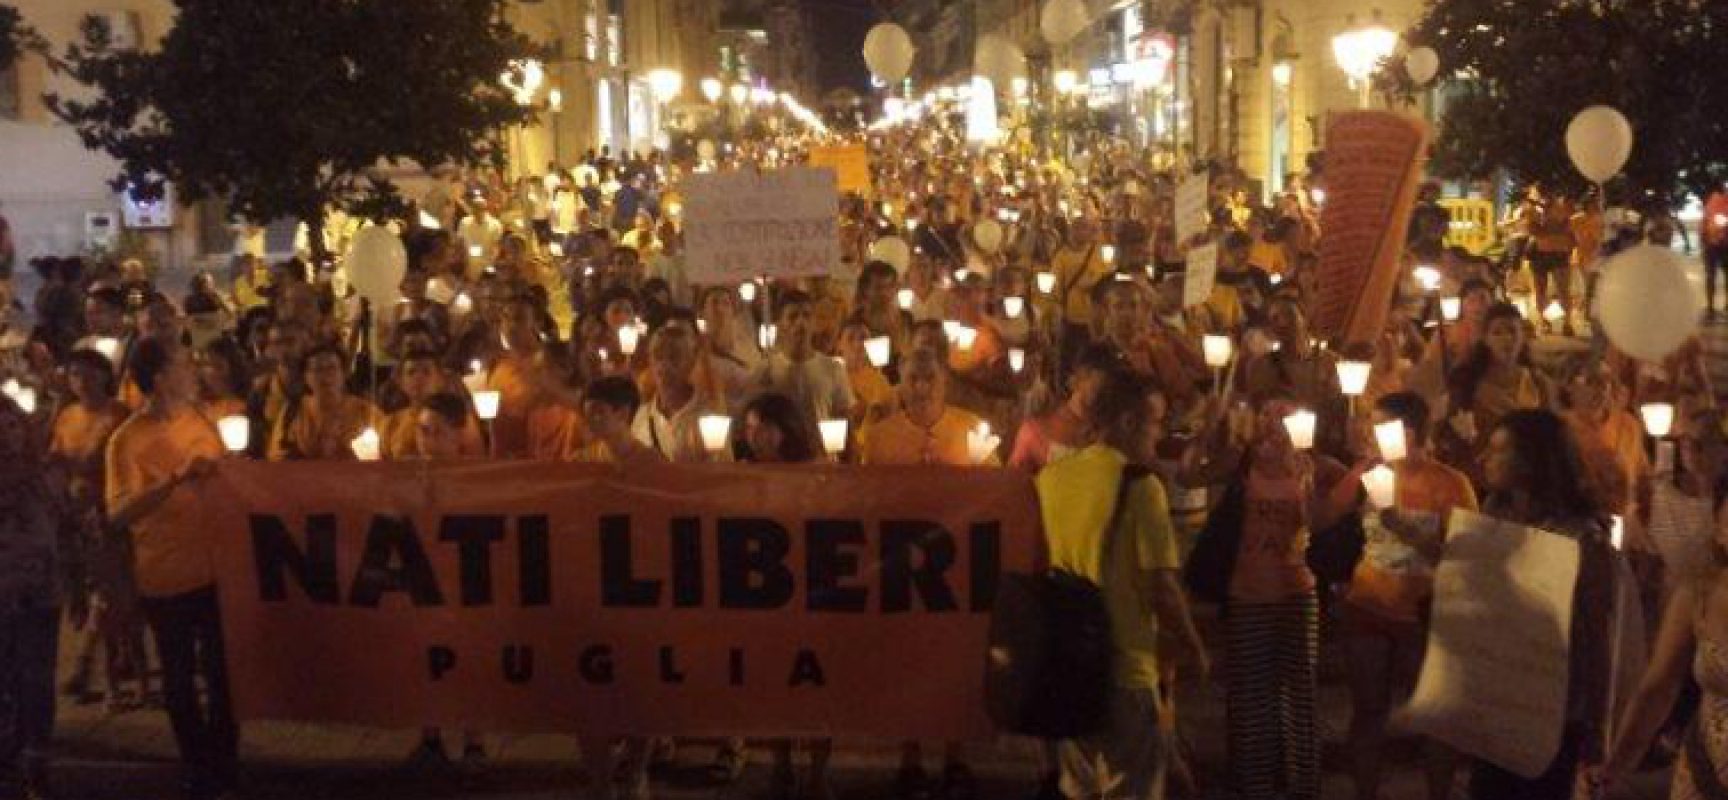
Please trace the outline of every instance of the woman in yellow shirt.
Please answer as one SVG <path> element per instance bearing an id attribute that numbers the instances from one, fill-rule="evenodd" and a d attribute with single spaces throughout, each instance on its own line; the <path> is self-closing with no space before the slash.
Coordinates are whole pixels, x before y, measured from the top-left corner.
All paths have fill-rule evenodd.
<path id="1" fill-rule="evenodd" d="M 351 441 L 378 419 L 377 409 L 368 401 L 346 391 L 346 355 L 336 345 L 321 345 L 310 350 L 303 360 L 302 378 L 309 392 L 287 409 L 273 431 L 269 452 L 269 460 L 353 460 Z"/>

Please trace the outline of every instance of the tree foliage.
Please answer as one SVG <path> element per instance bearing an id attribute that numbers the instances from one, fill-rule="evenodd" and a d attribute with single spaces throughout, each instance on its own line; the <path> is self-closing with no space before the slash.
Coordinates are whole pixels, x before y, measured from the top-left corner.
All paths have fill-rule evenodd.
<path id="1" fill-rule="evenodd" d="M 533 53 L 533 45 L 504 20 L 505 0 L 268 0 L 176 0 L 177 22 L 155 51 L 117 51 L 107 47 L 107 32 L 98 21 L 87 21 L 81 42 L 69 45 L 54 66 L 93 91 L 91 99 L 46 96 L 52 113 L 73 126 L 87 147 L 108 153 L 122 164 L 115 186 L 158 197 L 164 181 L 173 183 L 181 199 L 224 198 L 236 213 L 258 224 L 285 217 L 304 219 L 316 233 L 327 209 L 338 207 L 371 217 L 400 204 L 396 187 L 377 173 L 380 164 L 465 165 L 499 160 L 502 129 L 526 121 L 534 110 L 520 105 L 500 78 Z M 313 248 L 322 254 L 321 236 L 313 236 Z"/>
<path id="2" fill-rule="evenodd" d="M 0 4 L 0 71 L 9 68 L 26 52 L 40 49 L 45 45 L 36 31 L 25 23 L 20 13 L 14 6 L 7 4 Z"/>
<path id="3" fill-rule="evenodd" d="M 1621 179 L 1633 194 L 1663 204 L 1677 203 L 1687 192 L 1702 194 L 1728 176 L 1728 118 L 1719 112 L 1728 106 L 1728 84 L 1720 79 L 1722 53 L 1728 52 L 1728 4 L 1714 0 L 1431 0 L 1425 15 L 1405 37 L 1414 45 L 1430 45 L 1440 56 L 1443 77 L 1455 80 L 1437 143 L 1434 168 L 1451 177 L 1485 177 L 1503 168 L 1519 183 L 1537 182 L 1575 192 L 1586 184 L 1572 166 L 1564 143 L 1566 128 L 1577 111 L 1596 104 L 1612 105 L 1626 115 L 1635 129 L 1636 145 Z"/>

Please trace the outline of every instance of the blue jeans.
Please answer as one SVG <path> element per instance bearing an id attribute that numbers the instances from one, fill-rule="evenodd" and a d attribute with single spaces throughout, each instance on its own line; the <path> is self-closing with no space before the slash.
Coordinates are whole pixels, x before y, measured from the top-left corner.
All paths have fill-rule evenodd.
<path id="1" fill-rule="evenodd" d="M 55 672 L 57 661 L 59 609 L 30 609 L 0 612 L 0 712 L 6 715 L 0 729 L 6 736 L 0 743 L 0 763 L 10 766 L 22 766 L 28 771 L 40 768 L 52 737 L 56 706 Z"/>

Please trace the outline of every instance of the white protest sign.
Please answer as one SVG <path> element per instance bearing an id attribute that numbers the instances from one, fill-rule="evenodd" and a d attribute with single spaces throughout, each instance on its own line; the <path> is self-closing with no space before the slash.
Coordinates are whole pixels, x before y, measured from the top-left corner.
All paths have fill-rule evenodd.
<path id="1" fill-rule="evenodd" d="M 1186 243 L 1195 235 L 1205 230 L 1209 224 L 1208 209 L 1210 189 L 1208 175 L 1200 174 L 1189 178 L 1178 186 L 1174 201 L 1175 230 L 1178 243 Z"/>
<path id="2" fill-rule="evenodd" d="M 1209 299 L 1215 286 L 1219 248 L 1217 244 L 1213 243 L 1191 249 L 1187 254 L 1183 288 L 1183 307 L 1189 308 L 1202 304 Z"/>
<path id="3" fill-rule="evenodd" d="M 1454 509 L 1443 559 L 1435 573 L 1433 613 L 1426 656 L 1415 693 L 1398 716 L 1404 726 L 1524 777 L 1533 778 L 1546 770 L 1558 752 L 1567 703 L 1569 650 L 1573 597 L 1580 567 L 1579 543 L 1566 537 Z"/>
<path id="4" fill-rule="evenodd" d="M 684 207 L 687 274 L 691 283 L 703 285 L 733 284 L 758 277 L 793 278 L 828 275 L 840 261 L 838 202 L 834 171 L 828 169 L 792 168 L 766 172 L 746 171 L 692 174 L 684 183 Z"/>

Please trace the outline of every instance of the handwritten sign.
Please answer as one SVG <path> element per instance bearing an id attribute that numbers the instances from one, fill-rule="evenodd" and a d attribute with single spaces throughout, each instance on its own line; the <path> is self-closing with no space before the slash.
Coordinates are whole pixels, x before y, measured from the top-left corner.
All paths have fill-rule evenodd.
<path id="1" fill-rule="evenodd" d="M 817 168 L 828 168 L 835 171 L 838 191 L 868 195 L 873 189 L 868 150 L 864 145 L 841 145 L 837 146 L 821 146 L 812 148 L 809 157 L 809 166 Z"/>
<path id="2" fill-rule="evenodd" d="M 1381 332 L 1399 276 L 1400 262 L 1422 172 L 1421 159 L 1427 140 L 1427 127 L 1422 121 L 1392 112 L 1367 111 L 1335 114 L 1328 129 L 1324 178 L 1328 201 L 1322 212 L 1321 226 L 1326 233 L 1321 245 L 1318 294 L 1312 316 L 1318 335 L 1348 343 L 1375 341 Z"/>
<path id="3" fill-rule="evenodd" d="M 730 284 L 758 277 L 793 278 L 827 276 L 840 261 L 838 202 L 834 172 L 826 169 L 791 168 L 769 172 L 744 171 L 695 174 L 685 181 L 687 270 L 691 283 L 703 285 Z"/>
<path id="4" fill-rule="evenodd" d="M 1572 602 L 1580 566 L 1578 543 L 1560 535 L 1512 524 L 1463 510 L 1453 510 L 1445 553 L 1435 574 L 1434 607 L 1427 652 L 1416 690 L 1399 717 L 1406 726 L 1529 779 L 1544 773 L 1558 751 L 1566 709 Z"/>
<path id="5" fill-rule="evenodd" d="M 1209 178 L 1205 173 L 1188 178 L 1177 187 L 1174 206 L 1176 235 L 1178 243 L 1186 243 L 1195 235 L 1204 231 L 1210 223 L 1208 209 L 1210 195 Z"/>
<path id="6" fill-rule="evenodd" d="M 1219 248 L 1216 242 L 1192 249 L 1187 253 L 1184 283 L 1183 302 L 1184 308 L 1190 308 L 1206 302 L 1210 297 L 1215 286 Z"/>

